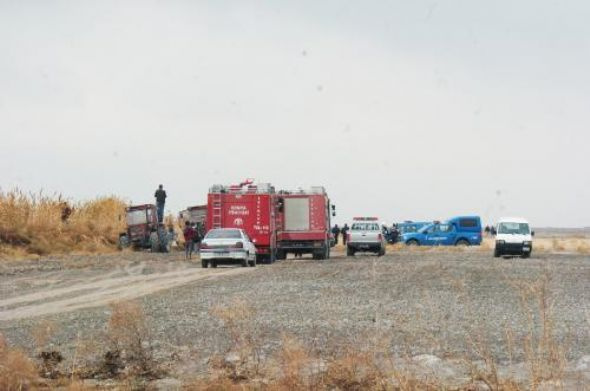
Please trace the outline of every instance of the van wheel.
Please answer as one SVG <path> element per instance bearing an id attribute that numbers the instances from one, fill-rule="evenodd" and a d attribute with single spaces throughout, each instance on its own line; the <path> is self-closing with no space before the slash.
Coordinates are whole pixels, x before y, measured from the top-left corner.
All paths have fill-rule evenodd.
<path id="1" fill-rule="evenodd" d="M 456 242 L 456 246 L 469 246 L 470 244 L 467 240 L 463 239 L 461 239 Z"/>
<path id="2" fill-rule="evenodd" d="M 207 260 L 203 260 L 201 261 L 202 267 L 203 268 L 208 268 L 208 262 Z"/>
<path id="3" fill-rule="evenodd" d="M 213 268 L 217 268 L 218 264 L 217 266 L 217 261 L 212 261 L 211 263 L 211 267 Z"/>
<path id="4" fill-rule="evenodd" d="M 522 256 L 523 259 L 527 259 L 530 258 L 531 254 L 530 252 L 526 253 L 523 253 Z"/>

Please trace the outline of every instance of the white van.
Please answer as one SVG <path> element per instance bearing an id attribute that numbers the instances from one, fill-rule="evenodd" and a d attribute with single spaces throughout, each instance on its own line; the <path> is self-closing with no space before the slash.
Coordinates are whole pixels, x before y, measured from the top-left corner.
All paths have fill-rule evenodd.
<path id="1" fill-rule="evenodd" d="M 525 258 L 531 257 L 534 232 L 530 228 L 529 224 L 524 218 L 501 218 L 498 223 L 496 229 L 496 239 L 495 244 L 494 257 L 498 257 L 506 255 L 522 256 L 520 257 Z"/>

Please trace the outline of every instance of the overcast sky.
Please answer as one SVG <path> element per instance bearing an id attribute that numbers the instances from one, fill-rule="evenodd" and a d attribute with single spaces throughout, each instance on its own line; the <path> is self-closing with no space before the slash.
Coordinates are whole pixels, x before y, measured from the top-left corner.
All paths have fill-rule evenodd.
<path id="1" fill-rule="evenodd" d="M 0 187 L 59 192 L 78 200 L 114 193 L 136 203 L 152 202 L 155 187 L 162 182 L 169 194 L 167 209 L 173 212 L 205 201 L 207 189 L 214 183 L 232 184 L 248 177 L 284 188 L 324 185 L 338 209 L 337 223 L 356 215 L 376 215 L 385 221 L 443 219 L 459 214 L 479 214 L 487 221 L 503 215 L 524 215 L 536 226 L 590 226 L 590 128 L 590 1 L 316 1 L 0 1 Z"/>

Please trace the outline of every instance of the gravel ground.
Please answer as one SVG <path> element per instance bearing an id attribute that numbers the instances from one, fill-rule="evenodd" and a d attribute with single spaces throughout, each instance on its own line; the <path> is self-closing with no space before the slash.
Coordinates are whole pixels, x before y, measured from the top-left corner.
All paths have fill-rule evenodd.
<path id="1" fill-rule="evenodd" d="M 291 335 L 320 351 L 329 351 L 349 346 L 360 348 L 376 341 L 386 341 L 387 348 L 397 356 L 432 355 L 449 359 L 467 356 L 477 361 L 473 341 L 484 340 L 492 355 L 501 362 L 507 362 L 510 351 L 515 362 L 524 360 L 523 343 L 531 325 L 537 334 L 540 330 L 539 299 L 546 304 L 554 339 L 567 347 L 567 357 L 571 362 L 586 360 L 590 352 L 590 256 L 570 254 L 541 254 L 530 259 L 494 259 L 489 252 L 472 249 L 425 250 L 389 252 L 385 257 L 361 256 L 350 258 L 339 255 L 328 261 L 290 260 L 233 274 L 226 273 L 242 268 L 218 268 L 216 276 L 196 274 L 205 272 L 195 263 L 185 262 L 180 254 L 154 255 L 147 253 L 128 253 L 97 257 L 82 257 L 4 263 L 0 271 L 0 292 L 3 301 L 54 290 L 78 284 L 139 275 L 157 277 L 193 273 L 195 278 L 136 294 L 149 321 L 157 359 L 169 365 L 175 375 L 181 377 L 202 373 L 207 367 L 208 358 L 227 349 L 228 339 L 221 321 L 210 313 L 214 307 L 235 305 L 236 299 L 241 299 L 255 310 L 248 324 L 266 354 L 274 351 L 280 344 L 282 334 Z M 81 340 L 100 339 L 111 311 L 105 304 L 89 302 L 89 307 L 59 310 L 45 315 L 0 320 L 0 329 L 10 344 L 35 353 L 32 329 L 49 320 L 57 327 L 51 343 L 70 358 Z M 69 298 L 68 293 L 31 298 L 35 305 L 51 305 L 56 309 L 55 301 Z M 20 306 L 31 306 L 30 301 L 0 305 L 0 319 L 3 313 L 17 314 Z M 510 350 L 506 341 L 507 329 L 513 336 Z M 158 285 L 158 277 L 142 284 Z"/>

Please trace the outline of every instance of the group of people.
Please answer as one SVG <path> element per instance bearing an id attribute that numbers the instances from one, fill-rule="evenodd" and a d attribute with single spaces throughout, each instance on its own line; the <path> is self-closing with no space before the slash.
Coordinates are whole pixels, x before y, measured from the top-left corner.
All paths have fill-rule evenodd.
<path id="1" fill-rule="evenodd" d="M 490 226 L 485 226 L 484 231 L 487 235 L 495 236 L 497 234 L 496 229 L 493 225 L 488 225 Z"/>
<path id="2" fill-rule="evenodd" d="M 204 227 L 200 224 L 192 223 L 186 220 L 183 230 L 183 235 L 185 242 L 185 259 L 191 259 L 193 252 L 199 252 L 200 244 L 204 236 Z M 158 222 L 162 223 L 164 219 L 165 204 L 167 196 L 162 184 L 160 184 L 155 192 L 154 196 L 156 200 L 156 205 Z M 173 229 L 171 226 L 170 229 L 173 233 Z"/>
<path id="3" fill-rule="evenodd" d="M 336 223 L 334 227 L 333 227 L 331 231 L 334 236 L 335 241 L 335 245 L 339 243 L 339 236 L 342 235 L 342 240 L 344 245 L 346 245 L 347 241 L 347 234 L 349 230 L 349 226 L 345 223 L 345 224 L 341 229 Z"/>
<path id="4" fill-rule="evenodd" d="M 390 227 L 387 227 L 384 223 L 382 226 L 382 232 L 385 239 L 390 243 L 395 243 L 399 240 L 400 232 L 396 224 L 394 224 Z M 345 225 L 340 228 L 336 223 L 331 231 L 333 235 L 335 240 L 335 244 L 338 244 L 340 235 L 342 235 L 342 239 L 343 245 L 347 245 L 347 234 L 349 230 L 349 226 L 345 222 Z"/>

